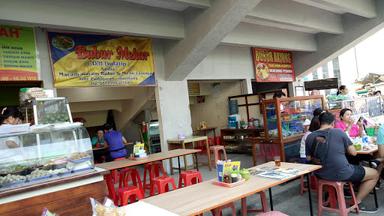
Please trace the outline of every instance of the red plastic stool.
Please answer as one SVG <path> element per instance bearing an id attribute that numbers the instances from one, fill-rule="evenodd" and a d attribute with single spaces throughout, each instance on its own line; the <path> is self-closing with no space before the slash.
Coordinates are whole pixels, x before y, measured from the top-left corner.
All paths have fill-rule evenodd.
<path id="1" fill-rule="evenodd" d="M 262 214 L 257 214 L 257 216 L 288 216 L 288 215 L 283 213 L 279 211 L 268 211 L 270 212 L 260 213 Z"/>
<path id="2" fill-rule="evenodd" d="M 356 198 L 354 192 L 353 188 L 352 183 L 348 182 L 328 181 L 327 180 L 319 179 L 318 182 L 319 186 L 318 191 L 318 215 L 322 215 L 323 210 L 339 213 L 339 215 L 343 216 L 347 216 L 350 211 L 354 209 L 356 210 L 356 213 L 359 213 L 359 210 Z M 338 209 L 334 208 L 325 207 L 324 205 L 323 196 L 323 187 L 326 186 L 330 188 L 334 188 L 336 191 L 337 200 L 338 204 Z M 344 195 L 344 191 L 343 189 L 345 184 L 348 184 L 352 197 L 352 206 L 348 207 L 347 209 L 346 204 L 346 203 Z M 336 198 L 335 196 L 333 199 Z M 329 195 L 332 196 L 332 194 Z"/>
<path id="3" fill-rule="evenodd" d="M 262 191 L 258 193 L 260 195 L 261 205 L 262 203 L 262 208 L 260 209 L 247 209 L 247 212 L 266 212 L 268 211 L 268 207 L 267 202 L 266 195 L 264 191 Z"/>
<path id="4" fill-rule="evenodd" d="M 130 181 L 132 182 L 132 186 L 136 186 L 137 187 L 141 190 L 142 194 L 144 194 L 143 186 L 139 173 L 136 169 L 132 168 L 127 168 L 120 170 L 119 186 L 119 190 L 121 188 L 128 187 Z"/>
<path id="5" fill-rule="evenodd" d="M 190 186 L 190 185 L 202 182 L 202 176 L 200 172 L 195 170 L 187 170 L 189 171 L 184 171 L 180 173 L 179 179 L 178 188 L 181 188 L 184 184 L 184 187 Z"/>
<path id="6" fill-rule="evenodd" d="M 118 205 L 118 195 L 117 197 L 116 191 L 114 186 L 115 184 L 115 180 L 114 176 L 118 175 L 114 173 L 118 172 L 116 170 L 112 170 L 110 173 L 104 176 L 105 181 L 107 186 L 108 192 L 108 197 L 113 200 L 115 205 Z"/>
<path id="7" fill-rule="evenodd" d="M 220 155 L 220 151 L 222 151 L 224 158 L 224 160 L 227 160 L 227 157 L 226 153 L 225 148 L 224 146 L 216 145 L 215 146 L 211 146 L 210 148 L 211 152 L 212 150 L 214 154 L 214 161 L 215 159 L 213 167 L 216 167 L 216 162 L 221 159 Z"/>
<path id="8" fill-rule="evenodd" d="M 310 188 L 315 191 L 317 192 L 318 184 L 318 182 L 316 176 L 312 175 L 310 177 Z M 300 194 L 303 195 L 308 189 L 308 187 L 305 187 L 304 182 L 304 176 L 301 176 L 300 179 Z"/>
<path id="9" fill-rule="evenodd" d="M 120 205 L 123 206 L 128 204 L 128 200 L 132 203 L 136 201 L 137 200 L 135 199 L 140 200 L 144 198 L 144 196 L 142 192 L 139 187 L 133 186 L 126 186 L 128 187 L 119 188 Z"/>
<path id="10" fill-rule="evenodd" d="M 211 212 L 213 216 L 221 216 L 222 214 L 222 210 L 226 208 L 231 208 L 232 210 L 232 216 L 236 216 L 236 209 L 234 203 L 234 202 L 230 203 L 229 203 L 225 205 L 219 207 L 215 209 L 212 209 Z"/>
<path id="11" fill-rule="evenodd" d="M 155 190 L 157 187 L 158 194 L 161 194 L 169 191 L 169 185 L 170 183 L 173 188 L 174 191 L 176 188 L 175 182 L 173 178 L 168 176 L 161 176 L 153 179 L 153 183 L 151 186 L 150 194 L 151 196 L 155 195 Z"/>
<path id="12" fill-rule="evenodd" d="M 144 190 L 144 195 L 146 189 L 150 189 L 152 184 L 152 179 L 156 177 L 159 177 L 160 175 L 165 176 L 167 175 L 164 169 L 163 165 L 161 161 L 158 161 L 146 164 L 145 163 L 144 170 L 143 184 Z M 147 181 L 147 174 L 148 172 L 149 184 Z"/>

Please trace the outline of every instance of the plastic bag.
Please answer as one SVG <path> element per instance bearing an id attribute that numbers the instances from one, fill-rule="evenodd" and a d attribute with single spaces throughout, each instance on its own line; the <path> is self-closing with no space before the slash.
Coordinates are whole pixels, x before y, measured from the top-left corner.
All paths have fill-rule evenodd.
<path id="1" fill-rule="evenodd" d="M 44 208 L 43 212 L 41 216 L 60 216 L 58 214 L 50 212 L 47 208 Z"/>
<path id="2" fill-rule="evenodd" d="M 90 198 L 93 212 L 92 216 L 125 216 L 125 212 L 114 205 L 113 201 L 108 198 L 105 198 L 104 203 L 105 204 L 102 204 L 93 198 Z"/>

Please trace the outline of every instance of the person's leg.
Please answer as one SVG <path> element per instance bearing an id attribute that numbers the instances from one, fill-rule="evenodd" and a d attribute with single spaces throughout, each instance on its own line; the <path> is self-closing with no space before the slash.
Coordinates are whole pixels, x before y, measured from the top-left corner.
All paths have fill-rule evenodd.
<path id="1" fill-rule="evenodd" d="M 359 203 L 372 191 L 376 184 L 378 180 L 379 176 L 378 171 L 372 168 L 364 167 L 363 167 L 365 171 L 365 175 L 360 185 L 359 190 L 356 197 L 358 203 Z"/>

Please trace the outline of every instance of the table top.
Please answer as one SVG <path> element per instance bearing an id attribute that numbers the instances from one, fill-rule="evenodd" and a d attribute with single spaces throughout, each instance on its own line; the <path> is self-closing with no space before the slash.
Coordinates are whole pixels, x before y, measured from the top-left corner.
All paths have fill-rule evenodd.
<path id="1" fill-rule="evenodd" d="M 195 132 L 199 132 L 212 130 L 216 130 L 218 128 L 216 127 L 206 127 L 208 128 L 204 128 L 195 130 Z"/>
<path id="2" fill-rule="evenodd" d="M 184 143 L 182 142 L 187 143 L 199 141 L 206 140 L 209 138 L 206 136 L 190 136 L 183 139 L 168 139 L 167 142 L 170 143 L 174 144 L 175 143 Z"/>
<path id="3" fill-rule="evenodd" d="M 151 154 L 146 158 L 144 159 L 133 160 L 129 159 L 121 160 L 114 161 L 100 164 L 97 164 L 97 167 L 107 170 L 112 170 L 139 165 L 148 163 L 156 161 L 159 161 L 171 158 L 197 153 L 201 151 L 200 149 L 176 149 L 174 150 L 170 150 L 170 151 Z"/>
<path id="4" fill-rule="evenodd" d="M 177 216 L 177 215 L 168 211 L 153 205 L 140 201 L 118 208 L 126 214 L 123 215 L 147 215 L 166 216 Z"/>
<path id="5" fill-rule="evenodd" d="M 371 147 L 367 150 L 364 150 L 362 149 L 358 151 L 357 150 L 357 154 L 372 154 L 378 151 L 378 146 L 376 145 L 372 145 L 368 146 Z"/>
<path id="6" fill-rule="evenodd" d="M 217 179 L 208 180 L 204 182 L 173 191 L 147 198 L 142 201 L 156 206 L 165 209 L 178 215 L 197 215 L 223 205 L 240 199 L 283 183 L 297 177 L 314 171 L 321 168 L 321 166 L 315 165 L 281 162 L 281 168 L 294 168 L 299 170 L 299 173 L 293 177 L 280 180 L 251 175 L 249 180 L 238 186 L 231 188 L 218 186 L 211 183 Z M 274 166 L 274 162 L 270 162 L 251 168 L 251 169 L 269 166 Z"/>

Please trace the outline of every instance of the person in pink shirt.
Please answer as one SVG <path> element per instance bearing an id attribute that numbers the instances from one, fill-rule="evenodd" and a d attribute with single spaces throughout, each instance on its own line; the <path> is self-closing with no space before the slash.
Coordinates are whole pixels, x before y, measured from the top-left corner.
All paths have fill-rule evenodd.
<path id="1" fill-rule="evenodd" d="M 355 123 L 354 125 L 354 121 L 351 116 L 352 116 L 352 110 L 347 108 L 345 108 L 340 111 L 340 120 L 336 122 L 334 127 L 336 128 L 340 128 L 342 131 L 346 132 L 349 136 L 353 138 L 359 136 L 364 136 L 364 129 L 362 121 L 359 120 L 356 125 Z"/>

